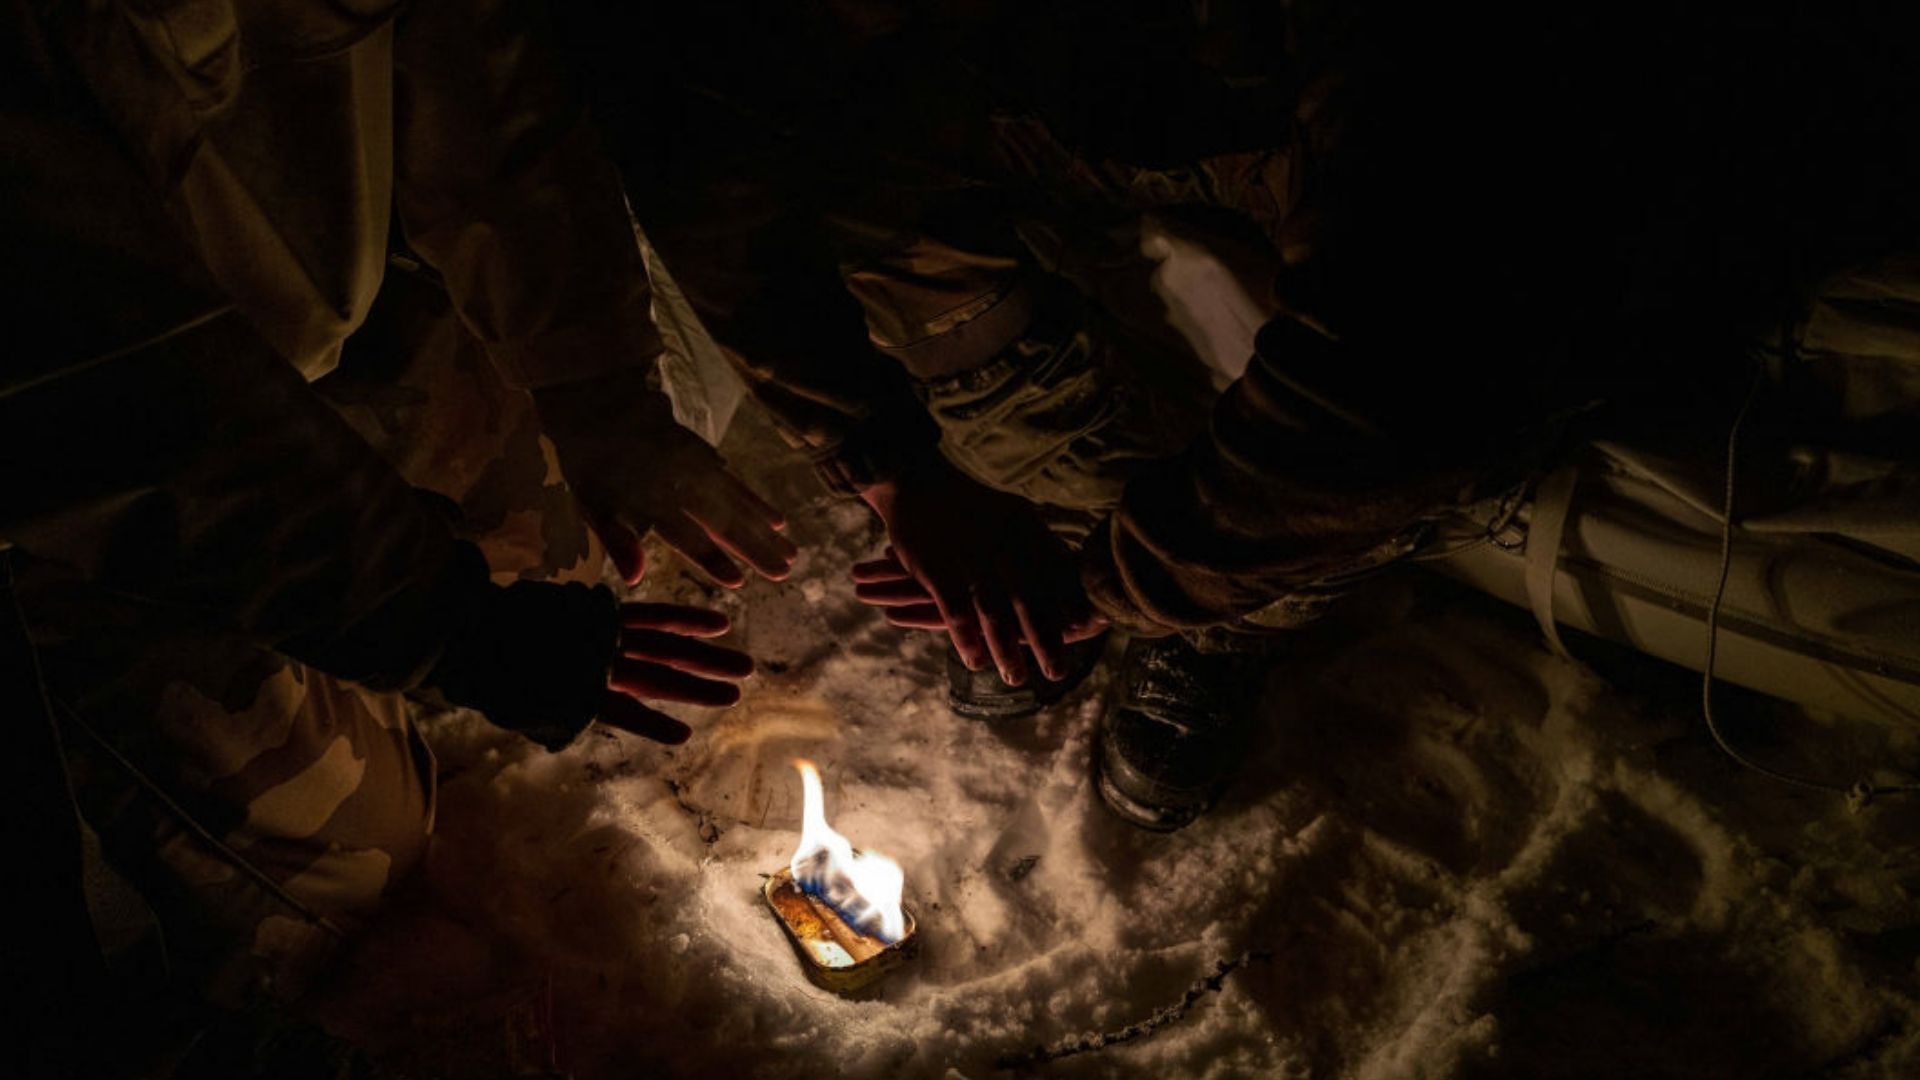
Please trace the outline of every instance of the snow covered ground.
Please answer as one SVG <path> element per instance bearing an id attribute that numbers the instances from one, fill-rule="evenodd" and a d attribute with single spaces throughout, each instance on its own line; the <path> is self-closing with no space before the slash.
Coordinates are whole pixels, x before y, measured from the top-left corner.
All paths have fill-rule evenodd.
<path id="1" fill-rule="evenodd" d="M 660 560 L 648 591 L 724 605 L 762 667 L 737 710 L 689 715 L 698 734 L 677 750 L 600 730 L 554 756 L 463 717 L 439 721 L 432 732 L 444 780 L 429 880 L 361 949 L 332 1012 L 404 1070 L 475 1078 L 560 1071 L 577 1077 L 1420 1076 L 1920 1076 L 1920 802 L 1889 800 L 1856 814 L 1830 797 L 1779 787 L 1718 757 L 1698 725 L 1690 681 L 1651 664 L 1615 663 L 1610 683 L 1543 650 L 1523 617 L 1415 578 L 1387 581 L 1311 634 L 1268 688 L 1265 745 L 1221 808 L 1185 831 L 1161 838 L 1110 819 L 1088 785 L 1088 744 L 1106 673 L 1036 721 L 995 728 L 950 715 L 936 641 L 890 628 L 853 601 L 846 569 L 879 545 L 861 507 L 831 501 L 790 466 L 764 477 L 789 508 L 806 554 L 792 581 L 715 595 Z M 793 756 L 821 764 L 832 825 L 902 864 L 925 948 L 873 1001 L 846 1001 L 809 986 L 758 888 L 792 854 L 801 811 Z M 1916 734 L 1862 729 L 1728 697 L 1729 722 L 1759 754 L 1849 776 L 1873 760 L 1916 761 Z M 1020 1069 L 1000 1065 L 1039 1048 L 1141 1021 L 1247 950 L 1261 953 L 1149 1038 Z"/>

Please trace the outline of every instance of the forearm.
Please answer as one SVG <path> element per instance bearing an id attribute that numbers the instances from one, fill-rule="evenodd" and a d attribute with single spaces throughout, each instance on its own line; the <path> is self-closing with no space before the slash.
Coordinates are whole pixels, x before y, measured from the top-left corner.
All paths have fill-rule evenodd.
<path id="1" fill-rule="evenodd" d="M 532 0 L 467 0 L 414 6 L 402 20 L 396 38 L 396 200 L 408 242 L 441 273 L 460 313 L 511 384 L 532 388 L 568 382 L 651 363 L 661 350 L 651 319 L 649 286 L 618 178 L 557 56 L 545 6 Z"/>
<path id="2" fill-rule="evenodd" d="M 68 565 L 99 587 L 193 613 L 345 678 L 389 686 L 411 685 L 435 662 L 449 628 L 486 585 L 485 566 L 410 489 L 237 316 L 228 313 L 136 350 L 0 398 L 0 534 L 31 554 Z"/>
<path id="3" fill-rule="evenodd" d="M 0 79 L 0 141 L 19 152 L 0 173 L 0 231 L 10 246 L 0 273 L 0 320 L 16 331 L 16 343 L 0 360 L 0 538 L 38 557 L 65 564 L 99 587 L 190 612 L 345 677 L 404 686 L 431 664 L 464 596 L 485 584 L 484 570 L 448 529 L 222 297 L 98 106 L 50 53 L 33 51 L 32 24 L 8 22 L 6 79 Z"/>

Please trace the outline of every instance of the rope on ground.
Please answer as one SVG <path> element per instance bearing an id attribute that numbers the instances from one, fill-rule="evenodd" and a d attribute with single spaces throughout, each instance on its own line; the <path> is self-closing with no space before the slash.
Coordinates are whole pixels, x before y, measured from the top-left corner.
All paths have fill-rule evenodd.
<path id="1" fill-rule="evenodd" d="M 1217 961 L 1211 974 L 1204 975 L 1191 984 L 1179 1000 L 1161 1008 L 1145 1019 L 1115 1030 L 1098 1034 L 1090 1032 L 1016 1054 L 1004 1055 L 995 1061 L 995 1068 L 1006 1070 L 1029 1068 L 1076 1055 L 1105 1049 L 1145 1037 L 1182 1019 L 1206 994 L 1220 991 L 1227 976 L 1255 962 L 1271 959 L 1271 950 L 1256 947 L 1246 950 L 1238 956 Z"/>
<path id="2" fill-rule="evenodd" d="M 1756 365 L 1754 376 L 1729 429 L 1726 445 L 1726 465 L 1717 581 L 1707 610 L 1706 627 L 1707 641 L 1702 673 L 1701 708 L 1709 734 L 1722 753 L 1743 767 L 1788 785 L 1842 795 L 1852 811 L 1860 811 L 1880 795 L 1920 793 L 1920 783 L 1877 784 L 1868 776 L 1849 784 L 1839 784 L 1813 779 L 1776 769 L 1751 759 L 1735 747 L 1719 726 L 1713 705 L 1719 622 L 1731 569 L 1735 521 L 1736 470 L 1741 430 L 1764 381 L 1764 371 Z M 1782 328 L 1781 354 L 1790 358 L 1793 342 L 1790 328 Z"/>

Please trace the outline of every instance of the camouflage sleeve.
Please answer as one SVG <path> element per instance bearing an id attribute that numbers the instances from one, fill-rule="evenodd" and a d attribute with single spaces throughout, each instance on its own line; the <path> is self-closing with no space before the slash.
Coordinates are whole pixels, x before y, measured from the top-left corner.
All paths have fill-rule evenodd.
<path id="1" fill-rule="evenodd" d="M 224 300 L 177 232 L 159 198 L 81 88 L 71 83 L 20 4 L 1 5 L 0 63 L 0 142 L 9 148 L 0 177 L 0 228 L 9 256 L 0 262 L 0 315 L 15 339 L 0 357 L 0 542 L 72 569 L 100 587 L 197 614 L 343 677 L 402 685 L 428 669 L 465 599 L 486 586 L 484 565 Z"/>
<path id="2" fill-rule="evenodd" d="M 566 383 L 653 361 L 662 348 L 651 319 L 649 286 L 616 171 L 557 57 L 546 5 L 535 0 L 452 0 L 410 6 L 398 24 L 396 39 L 396 201 L 407 240 L 443 276 L 457 308 L 510 384 L 531 388 Z"/>
<path id="3" fill-rule="evenodd" d="M 1433 393 L 1383 396 L 1368 392 L 1368 383 L 1385 377 L 1406 378 L 1402 372 L 1370 371 L 1327 339 L 1288 318 L 1264 327 L 1250 368 L 1217 403 L 1210 429 L 1181 455 L 1160 462 L 1128 482 L 1120 506 L 1083 548 L 1082 579 L 1094 603 L 1116 623 L 1146 633 L 1224 624 L 1310 586 L 1317 588 L 1392 560 L 1409 551 L 1432 514 L 1459 503 L 1484 455 L 1470 417 L 1449 408 L 1444 374 L 1428 377 Z M 1405 410 L 1390 416 L 1367 408 L 1401 401 L 1431 405 L 1429 417 Z"/>
<path id="4" fill-rule="evenodd" d="M 478 551 L 453 539 L 445 522 L 330 410 L 237 313 L 216 308 L 152 340 L 29 386 L 10 386 L 0 404 L 0 537 L 29 553 L 70 566 L 96 585 L 132 597 L 193 612 L 338 676 L 378 686 L 407 686 L 427 672 L 460 611 L 490 585 Z"/>

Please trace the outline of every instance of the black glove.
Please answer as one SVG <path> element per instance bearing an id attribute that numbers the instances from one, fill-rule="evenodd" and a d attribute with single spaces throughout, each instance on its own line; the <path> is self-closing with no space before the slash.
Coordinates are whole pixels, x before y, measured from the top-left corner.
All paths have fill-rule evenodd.
<path id="1" fill-rule="evenodd" d="M 505 588 L 489 586 L 462 615 L 441 657 L 424 682 L 450 703 L 476 709 L 497 725 L 524 735 L 549 750 L 557 750 L 572 742 L 600 711 L 619 643 L 620 617 L 617 599 L 607 587 L 521 581 Z"/>

